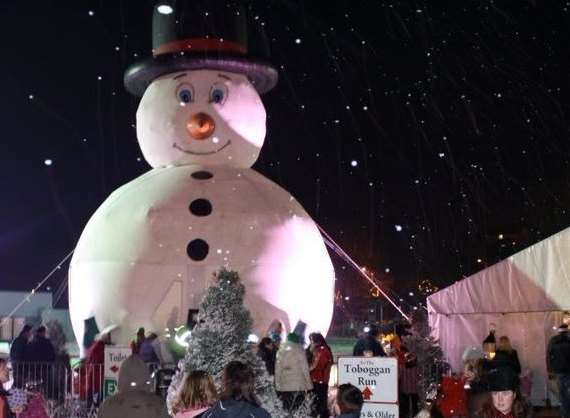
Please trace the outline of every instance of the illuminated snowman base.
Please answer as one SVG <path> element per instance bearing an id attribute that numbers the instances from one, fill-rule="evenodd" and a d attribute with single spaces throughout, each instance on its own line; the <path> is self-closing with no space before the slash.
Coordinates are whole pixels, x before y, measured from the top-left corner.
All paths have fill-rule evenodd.
<path id="1" fill-rule="evenodd" d="M 282 322 L 285 331 L 290 331 L 300 319 L 307 324 L 307 332 L 327 332 L 332 317 L 334 290 L 334 270 L 317 227 L 300 205 L 289 193 L 253 170 L 225 167 L 203 168 L 194 165 L 154 169 L 115 191 L 96 212 L 87 225 L 78 243 L 70 268 L 70 308 L 74 330 L 80 342 L 83 335 L 83 320 L 94 316 L 100 329 L 112 323 L 121 325 L 116 343 L 128 343 L 140 326 L 159 333 L 186 323 L 188 310 L 198 308 L 215 272 L 223 266 L 238 272 L 246 288 L 245 304 L 254 318 L 254 333 L 262 337 L 275 321 Z"/>

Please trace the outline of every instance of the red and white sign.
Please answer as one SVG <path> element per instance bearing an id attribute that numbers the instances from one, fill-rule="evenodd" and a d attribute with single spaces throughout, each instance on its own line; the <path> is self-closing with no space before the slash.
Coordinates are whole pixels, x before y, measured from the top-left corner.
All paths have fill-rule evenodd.
<path id="1" fill-rule="evenodd" d="M 132 351 L 130 347 L 110 346 L 105 346 L 104 353 L 105 351 L 104 368 L 104 379 L 118 379 L 118 373 L 120 369 L 121 363 L 125 360 L 131 355 Z"/>
<path id="2" fill-rule="evenodd" d="M 338 384 L 350 383 L 359 388 L 362 392 L 365 402 L 388 403 L 398 403 L 398 366 L 396 358 L 386 357 L 340 357 L 338 363 Z"/>

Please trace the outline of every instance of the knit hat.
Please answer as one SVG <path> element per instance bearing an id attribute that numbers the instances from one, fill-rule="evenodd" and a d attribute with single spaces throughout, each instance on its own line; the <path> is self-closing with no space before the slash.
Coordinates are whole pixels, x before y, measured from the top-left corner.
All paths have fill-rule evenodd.
<path id="1" fill-rule="evenodd" d="M 489 390 L 494 392 L 499 391 L 505 391 L 509 390 L 514 391 L 519 388 L 519 378 L 517 374 L 509 367 L 499 367 L 499 368 L 491 370 L 488 375 Z"/>

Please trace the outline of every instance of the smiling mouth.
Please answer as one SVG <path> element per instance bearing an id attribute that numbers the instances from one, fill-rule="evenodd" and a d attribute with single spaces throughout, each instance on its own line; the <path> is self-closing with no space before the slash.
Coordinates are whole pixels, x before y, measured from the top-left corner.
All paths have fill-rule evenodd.
<path id="1" fill-rule="evenodd" d="M 196 151 L 187 150 L 179 146 L 176 142 L 172 144 L 174 148 L 187 154 L 194 155 L 210 155 L 215 154 L 221 151 L 231 144 L 231 140 L 228 140 L 225 144 L 216 150 L 210 151 L 206 151 L 202 152 Z"/>

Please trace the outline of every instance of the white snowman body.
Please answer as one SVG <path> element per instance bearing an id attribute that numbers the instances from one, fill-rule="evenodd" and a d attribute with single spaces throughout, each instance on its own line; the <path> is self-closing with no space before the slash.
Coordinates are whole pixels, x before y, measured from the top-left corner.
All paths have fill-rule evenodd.
<path id="1" fill-rule="evenodd" d="M 224 267 L 238 272 L 246 288 L 245 304 L 252 314 L 255 334 L 262 337 L 276 320 L 289 332 L 299 320 L 307 323 L 307 331 L 327 332 L 332 316 L 334 292 L 334 270 L 317 227 L 298 202 L 285 190 L 250 168 L 257 158 L 265 137 L 265 110 L 258 94 L 244 75 L 206 69 L 163 76 L 154 81 L 145 92 L 137 113 L 137 134 L 145 159 L 155 168 L 113 192 L 91 218 L 81 236 L 72 259 L 69 275 L 70 312 L 76 337 L 82 339 L 85 319 L 94 317 L 100 329 L 114 323 L 120 326 L 116 342 L 127 343 L 140 326 L 157 331 L 185 324 L 189 310 L 198 308 L 215 272 Z"/>

